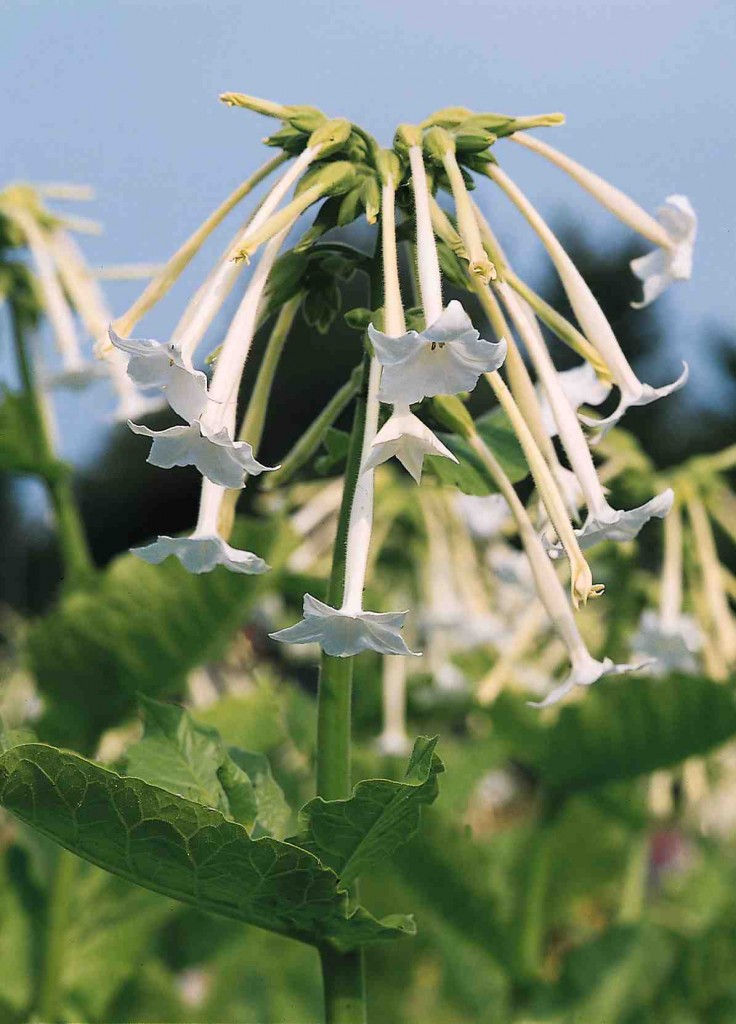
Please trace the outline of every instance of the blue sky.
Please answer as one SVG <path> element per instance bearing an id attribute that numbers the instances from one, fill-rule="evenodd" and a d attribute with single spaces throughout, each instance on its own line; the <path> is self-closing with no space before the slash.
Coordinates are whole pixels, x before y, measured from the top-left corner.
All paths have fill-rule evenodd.
<path id="1" fill-rule="evenodd" d="M 667 297 L 677 349 L 698 349 L 694 326 L 705 319 L 736 327 L 734 259 L 736 136 L 733 130 L 735 8 L 732 2 L 631 2 L 627 0 L 519 0 L 511 5 L 468 0 L 450 5 L 431 0 L 374 0 L 349 4 L 326 0 L 261 3 L 67 0 L 63 2 L 0 1 L 0 125 L 0 180 L 71 180 L 94 184 L 98 198 L 85 212 L 105 222 L 105 235 L 85 244 L 94 263 L 164 259 L 228 191 L 264 158 L 260 141 L 270 122 L 216 102 L 221 90 L 239 90 L 288 102 L 308 102 L 361 123 L 387 143 L 397 122 L 418 120 L 437 107 L 453 104 L 517 114 L 561 109 L 569 123 L 554 132 L 554 144 L 605 176 L 653 210 L 671 191 L 687 193 L 701 218 L 694 280 Z M 503 162 L 542 211 L 552 216 L 566 210 L 605 244 L 609 218 L 559 172 L 531 155 L 507 145 Z M 186 294 L 222 244 L 219 238 L 168 301 L 149 318 L 148 333 L 166 334 Z M 518 260 L 530 266 L 539 257 L 537 244 L 516 218 L 504 216 L 500 222 Z M 134 292 L 130 285 L 115 285 L 109 296 L 120 311 Z M 83 441 L 82 423 L 74 418 L 69 448 Z M 480 201 L 492 213 L 498 201 L 488 187 Z"/>

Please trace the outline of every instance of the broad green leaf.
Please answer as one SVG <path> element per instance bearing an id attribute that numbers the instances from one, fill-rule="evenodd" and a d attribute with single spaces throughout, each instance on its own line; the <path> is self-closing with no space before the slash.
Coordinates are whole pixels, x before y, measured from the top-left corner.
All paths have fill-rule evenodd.
<path id="1" fill-rule="evenodd" d="M 378 921 L 361 907 L 349 911 L 347 893 L 340 888 L 336 875 L 309 852 L 294 845 L 265 837 L 255 840 L 236 822 L 229 821 L 219 812 L 92 763 L 81 756 L 38 743 L 18 746 L 0 756 L 0 803 L 38 831 L 91 862 L 127 880 L 206 911 L 248 923 L 310 943 L 331 942 L 342 950 L 414 932 L 412 919 L 394 916 Z"/>
<path id="2" fill-rule="evenodd" d="M 438 794 L 437 775 L 445 770 L 442 761 L 434 752 L 438 737 L 430 739 L 421 737 L 416 741 L 404 781 L 373 779 L 357 783 L 351 797 L 345 800 L 327 801 L 317 797 L 304 806 L 300 814 L 301 831 L 295 842 L 312 852 L 337 873 L 343 885 L 348 886 L 362 873 L 391 856 L 397 847 L 411 838 L 419 827 L 422 807 L 432 803 Z"/>
<path id="3" fill-rule="evenodd" d="M 496 492 L 497 488 L 480 460 L 463 439 L 454 434 L 438 434 L 440 438 L 460 461 L 456 464 L 447 459 L 433 456 L 427 458 L 427 464 L 443 483 L 456 487 L 467 494 L 481 496 Z M 529 470 L 520 445 L 505 413 L 499 408 L 477 419 L 476 424 L 479 433 L 489 446 L 512 482 L 518 482 L 528 475 Z"/>
<path id="4" fill-rule="evenodd" d="M 56 462 L 50 463 L 38 441 L 36 421 L 32 405 L 26 395 L 12 392 L 3 388 L 0 392 L 0 470 L 7 472 L 40 474 L 45 475 L 59 470 Z"/>
<path id="5" fill-rule="evenodd" d="M 626 677 L 598 683 L 582 702 L 563 708 L 555 724 L 535 739 L 528 749 L 519 746 L 518 756 L 535 766 L 548 789 L 558 793 L 573 792 L 634 777 L 677 764 L 691 757 L 703 755 L 736 735 L 736 700 L 731 686 L 692 676 L 671 676 L 663 679 Z M 503 716 L 496 725 L 503 731 Z"/>
<path id="6" fill-rule="evenodd" d="M 33 623 L 27 637 L 28 661 L 47 703 L 55 737 L 72 746 L 89 748 L 103 729 L 115 724 L 133 710 L 138 692 L 153 696 L 174 695 L 182 690 L 188 672 L 197 665 L 219 656 L 238 628 L 245 622 L 252 603 L 265 585 L 263 576 L 241 576 L 220 568 L 202 576 L 188 573 L 174 557 L 158 566 L 150 566 L 131 554 L 121 555 L 85 587 L 65 594 L 57 606 L 46 616 Z M 292 544 L 291 536 L 279 521 L 237 520 L 232 544 L 258 552 L 277 571 Z"/>
<path id="7" fill-rule="evenodd" d="M 246 772 L 238 765 L 229 753 L 225 754 L 217 774 L 219 783 L 225 797 L 229 812 L 227 816 L 240 823 L 252 834 L 258 815 L 258 804 L 254 787 Z M 274 835 L 268 829 L 264 829 L 260 834 Z"/>
<path id="8" fill-rule="evenodd" d="M 284 839 L 291 815 L 291 811 L 280 787 L 273 777 L 268 759 L 262 754 L 248 752 L 232 747 L 228 750 L 231 763 L 244 774 L 251 784 L 255 802 L 255 826 L 254 837 L 265 834 L 278 839 Z"/>

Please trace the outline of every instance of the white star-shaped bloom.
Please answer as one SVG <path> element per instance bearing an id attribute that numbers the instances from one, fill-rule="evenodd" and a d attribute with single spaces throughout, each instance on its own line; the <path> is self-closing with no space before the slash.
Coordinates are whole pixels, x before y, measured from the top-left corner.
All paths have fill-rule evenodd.
<path id="1" fill-rule="evenodd" d="M 175 343 L 164 344 L 150 339 L 120 338 L 111 327 L 109 333 L 110 340 L 115 347 L 129 357 L 127 371 L 132 382 L 142 388 L 162 387 L 172 410 L 190 423 L 200 418 L 208 407 L 207 378 L 203 372 L 195 370 Z"/>
<path id="2" fill-rule="evenodd" d="M 494 371 L 502 365 L 506 354 L 506 342 L 491 343 L 482 340 L 459 301 L 452 300 L 437 319 L 421 333 L 410 331 L 400 337 L 390 337 L 369 324 L 368 332 L 378 360 L 383 368 L 379 397 L 381 401 L 395 405 L 409 405 L 425 398 L 474 390 L 480 374 Z"/>
<path id="3" fill-rule="evenodd" d="M 603 677 L 620 675 L 631 672 L 637 672 L 651 664 L 651 659 L 645 659 L 637 663 L 629 664 L 617 664 L 607 657 L 600 661 L 596 660 L 586 651 L 573 658 L 571 671 L 563 683 L 554 689 L 540 702 L 527 702 L 530 706 L 538 708 L 548 707 L 559 702 L 577 686 L 590 686 Z"/>
<path id="4" fill-rule="evenodd" d="M 417 483 L 420 483 L 424 457 L 429 455 L 448 458 L 454 462 L 458 462 L 456 457 L 406 406 L 396 408 L 373 440 L 370 452 L 362 467 L 363 471 L 373 468 L 395 456 L 407 470 Z"/>
<path id="5" fill-rule="evenodd" d="M 161 536 L 154 542 L 144 547 L 131 549 L 134 555 L 151 564 L 159 564 L 173 554 L 189 572 L 196 574 L 207 573 L 219 566 L 223 566 L 233 572 L 244 574 L 260 574 L 269 570 L 268 564 L 258 556 L 252 553 L 234 548 L 217 535 L 199 535 L 195 534 L 189 537 L 176 538 Z"/>
<path id="6" fill-rule="evenodd" d="M 195 466 L 204 477 L 223 487 L 236 489 L 243 488 L 247 478 L 274 469 L 258 462 L 254 456 L 252 446 L 246 442 L 233 441 L 225 427 L 213 435 L 204 434 L 200 423 L 175 426 L 159 431 L 129 421 L 130 428 L 134 433 L 154 439 L 147 462 L 160 468 Z"/>
<path id="7" fill-rule="evenodd" d="M 295 625 L 270 634 L 271 638 L 285 643 L 302 644 L 316 642 L 326 654 L 335 657 L 349 657 L 366 650 L 372 650 L 382 654 L 407 655 L 419 656 L 408 648 L 400 632 L 407 613 L 381 613 L 365 612 L 351 613 L 334 608 L 305 593 L 303 603 L 303 619 Z"/>
<path id="8" fill-rule="evenodd" d="M 648 656 L 655 660 L 650 671 L 659 675 L 665 675 L 674 671 L 693 673 L 699 668 L 697 654 L 702 645 L 702 636 L 697 623 L 691 616 L 680 614 L 670 628 L 665 626 L 656 611 L 645 610 L 642 614 L 637 631 L 631 640 L 631 649 L 638 656 Z"/>
<path id="9" fill-rule="evenodd" d="M 690 279 L 692 272 L 693 252 L 697 229 L 697 217 L 687 197 L 680 195 L 668 196 L 664 205 L 657 211 L 656 218 L 671 239 L 671 246 L 667 248 L 662 247 L 631 261 L 630 265 L 633 272 L 643 283 L 643 298 L 641 302 L 632 302 L 633 308 L 644 308 L 661 295 L 673 281 Z"/>

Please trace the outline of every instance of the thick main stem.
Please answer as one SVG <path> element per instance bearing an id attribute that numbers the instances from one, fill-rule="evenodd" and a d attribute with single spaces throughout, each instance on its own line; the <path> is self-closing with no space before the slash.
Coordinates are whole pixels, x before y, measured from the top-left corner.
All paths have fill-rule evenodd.
<path id="1" fill-rule="evenodd" d="M 317 750 L 317 795 L 326 800 L 344 799 L 351 793 L 351 767 L 350 762 L 353 659 L 331 657 L 323 652 L 321 656 L 318 693 Z M 326 944 L 319 950 L 323 974 L 326 1024 L 365 1024 L 365 999 L 362 952 L 341 953 Z M 363 365 L 363 385 L 356 402 L 331 572 L 327 594 L 327 603 L 338 608 L 343 598 L 348 528 L 362 456 L 370 359 L 366 355 Z"/>
<path id="2" fill-rule="evenodd" d="M 13 339 L 22 386 L 32 415 L 36 440 L 43 464 L 42 476 L 53 508 L 64 567 L 65 582 L 77 583 L 93 571 L 93 563 L 68 472 L 55 453 L 41 392 L 28 351 L 22 314 L 11 300 L 10 305 Z"/>

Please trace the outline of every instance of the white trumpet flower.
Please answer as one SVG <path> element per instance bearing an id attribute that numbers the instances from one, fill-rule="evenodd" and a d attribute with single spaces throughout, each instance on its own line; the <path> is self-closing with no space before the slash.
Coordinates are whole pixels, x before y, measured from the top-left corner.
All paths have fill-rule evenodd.
<path id="1" fill-rule="evenodd" d="M 666 490 L 639 508 L 627 511 L 614 510 L 608 502 L 598 476 L 586 439 L 574 410 L 565 392 L 532 312 L 524 308 L 512 290 L 505 283 L 498 283 L 497 288 L 528 351 L 536 370 L 558 428 L 560 438 L 583 494 L 587 515 L 581 529 L 575 531 L 583 549 L 606 539 L 629 540 L 634 538 L 649 519 L 666 515 L 674 499 L 671 490 Z"/>
<path id="2" fill-rule="evenodd" d="M 540 154 L 562 169 L 624 223 L 659 247 L 655 251 L 631 261 L 631 270 L 644 284 L 644 301 L 631 303 L 634 308 L 643 308 L 659 297 L 673 281 L 688 280 L 692 275 L 693 252 L 697 228 L 697 217 L 687 197 L 680 195 L 669 196 L 653 218 L 628 196 L 597 175 L 540 139 L 527 133 L 519 133 L 511 136 L 513 141 Z"/>
<path id="3" fill-rule="evenodd" d="M 175 342 L 165 344 L 152 339 L 121 338 L 110 326 L 109 337 L 112 345 L 118 350 L 128 356 L 127 373 L 133 384 L 144 390 L 153 388 L 162 389 L 172 410 L 190 423 L 197 421 L 204 413 L 208 403 L 207 378 L 203 372 L 195 370 L 190 360 Z"/>
<path id="4" fill-rule="evenodd" d="M 408 406 L 396 405 L 390 417 L 376 435 L 370 452 L 363 466 L 363 470 L 371 469 L 393 457 L 397 458 L 418 484 L 421 479 L 424 456 L 438 456 L 447 458 L 457 463 L 457 458 L 434 434 L 428 427 L 412 414 Z"/>
<path id="5" fill-rule="evenodd" d="M 233 572 L 244 574 L 262 574 L 270 568 L 265 561 L 255 554 L 232 547 L 221 537 L 218 526 L 224 490 L 204 478 L 202 488 L 199 515 L 195 529 L 189 537 L 176 538 L 161 536 L 154 542 L 144 547 L 131 549 L 133 554 L 151 564 L 159 564 L 173 554 L 189 572 L 197 574 L 210 572 L 218 566 L 223 566 Z"/>
<path id="6" fill-rule="evenodd" d="M 577 686 L 588 686 L 604 677 L 638 670 L 648 663 L 628 664 L 615 664 L 609 657 L 599 661 L 590 654 L 579 631 L 571 608 L 566 599 L 562 585 L 549 559 L 525 509 L 508 478 L 488 447 L 476 433 L 469 441 L 493 476 L 501 493 L 507 501 L 515 518 L 521 541 L 531 569 L 538 597 L 542 602 L 556 632 L 566 647 L 570 659 L 571 669 L 565 681 L 540 702 L 531 704 L 537 707 L 546 707 L 558 702 Z"/>
<path id="7" fill-rule="evenodd" d="M 358 474 L 349 520 L 346 549 L 345 576 L 342 606 L 336 609 L 305 593 L 303 601 L 303 618 L 299 623 L 271 634 L 271 638 L 281 642 L 300 644 L 318 642 L 325 654 L 335 657 L 349 657 L 366 650 L 395 655 L 413 655 L 400 633 L 407 613 L 376 613 L 363 611 L 363 596 L 373 521 L 374 469 L 365 469 Z M 363 467 L 376 433 L 378 413 L 378 386 L 380 367 L 374 358 L 371 363 L 361 461 Z"/>
<path id="8" fill-rule="evenodd" d="M 632 272 L 643 282 L 643 298 L 641 302 L 632 302 L 633 308 L 644 308 L 657 298 L 675 281 L 687 280 L 692 276 L 693 251 L 697 228 L 697 217 L 687 197 L 680 195 L 670 195 L 657 213 L 657 219 L 670 239 L 670 244 L 631 261 Z"/>
<path id="9" fill-rule="evenodd" d="M 214 483 L 227 488 L 235 489 L 244 488 L 247 477 L 275 469 L 258 462 L 253 453 L 252 446 L 246 442 L 233 441 L 225 428 L 212 435 L 203 434 L 199 423 L 177 426 L 158 431 L 128 421 L 133 433 L 154 439 L 147 461 L 154 466 L 167 469 L 192 465 L 196 467 L 202 475 Z"/>
<path id="10" fill-rule="evenodd" d="M 506 353 L 506 341 L 492 343 L 482 340 L 459 301 L 453 299 L 436 320 L 420 333 L 411 330 L 399 338 L 387 336 L 369 325 L 369 336 L 376 353 L 376 357 L 384 368 L 379 395 L 381 401 L 406 405 L 420 401 L 424 398 L 473 390 L 481 374 L 498 369 L 503 363 Z"/>
<path id="11" fill-rule="evenodd" d="M 237 399 L 241 377 L 256 332 L 258 310 L 269 275 L 281 246 L 288 232 L 288 227 L 268 243 L 226 335 L 216 366 L 209 392 L 206 396 L 207 404 L 201 415 L 187 426 L 177 426 L 159 431 L 129 423 L 134 432 L 152 438 L 153 442 L 148 461 L 162 468 L 193 465 L 213 483 L 230 488 L 243 488 L 248 475 L 254 475 L 272 469 L 257 462 L 249 443 L 234 440 Z"/>
<path id="12" fill-rule="evenodd" d="M 647 405 L 678 390 L 686 383 L 688 375 L 687 364 L 683 364 L 683 373 L 671 384 L 656 388 L 640 381 L 627 360 L 615 335 L 597 301 L 575 265 L 554 234 L 527 198 L 509 177 L 498 166 L 488 165 L 487 174 L 500 186 L 538 235 L 553 262 L 568 298 L 583 331 L 605 362 L 620 393 L 618 407 L 610 416 L 600 420 L 582 419 L 585 423 L 596 429 L 600 438 L 619 421 L 629 407 Z"/>

